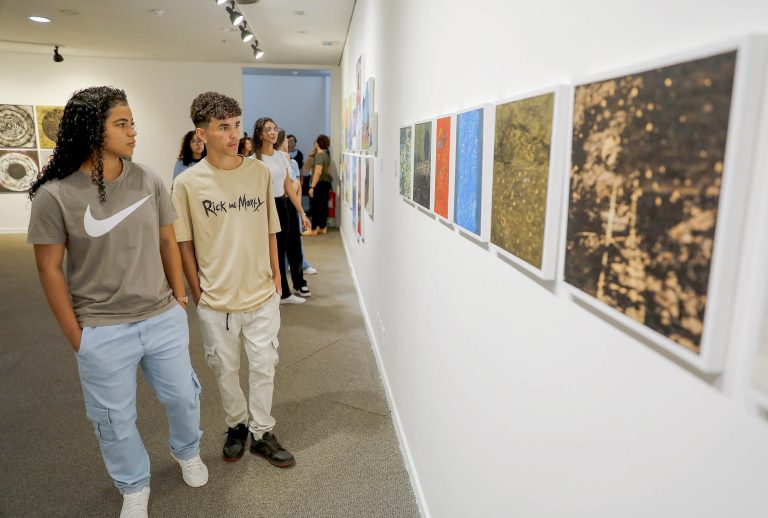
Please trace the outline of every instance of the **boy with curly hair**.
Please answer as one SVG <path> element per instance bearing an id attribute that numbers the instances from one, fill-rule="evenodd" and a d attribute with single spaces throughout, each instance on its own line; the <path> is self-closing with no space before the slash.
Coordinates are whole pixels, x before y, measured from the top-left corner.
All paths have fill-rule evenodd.
<path id="1" fill-rule="evenodd" d="M 197 307 L 207 363 L 215 373 L 228 426 L 227 438 L 223 448 L 223 459 L 231 463 L 242 458 L 250 431 L 250 451 L 278 467 L 289 467 L 295 463 L 294 456 L 281 445 L 273 433 L 275 421 L 271 414 L 275 368 L 278 358 L 279 309 L 281 282 L 275 234 L 280 231 L 269 169 L 261 161 L 244 159 L 238 152 L 241 108 L 236 100 L 216 92 L 206 92 L 197 96 L 190 107 L 196 137 L 206 142 L 207 156 L 176 179 L 171 198 L 179 216 L 174 225 L 184 272 Z M 249 396 L 247 401 L 239 383 L 240 343 L 244 343 L 249 365 Z"/>

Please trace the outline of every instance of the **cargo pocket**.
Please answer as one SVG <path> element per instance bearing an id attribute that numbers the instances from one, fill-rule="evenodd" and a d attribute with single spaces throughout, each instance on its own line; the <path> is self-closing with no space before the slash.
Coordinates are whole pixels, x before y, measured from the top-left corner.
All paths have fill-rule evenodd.
<path id="1" fill-rule="evenodd" d="M 193 369 L 192 374 L 192 379 L 194 388 L 195 398 L 195 407 L 199 407 L 200 405 L 201 385 L 198 378 L 196 374 Z"/>
<path id="2" fill-rule="evenodd" d="M 274 376 L 275 368 L 279 360 L 279 354 L 278 352 L 279 342 L 277 337 L 274 337 L 271 342 L 272 347 L 271 348 L 272 359 L 271 366 L 272 364 L 271 371 Z"/>
<path id="3" fill-rule="evenodd" d="M 108 409 L 86 403 L 86 413 L 88 418 L 93 424 L 97 438 L 106 442 L 115 442 L 117 439 L 112 424 L 109 411 Z"/>

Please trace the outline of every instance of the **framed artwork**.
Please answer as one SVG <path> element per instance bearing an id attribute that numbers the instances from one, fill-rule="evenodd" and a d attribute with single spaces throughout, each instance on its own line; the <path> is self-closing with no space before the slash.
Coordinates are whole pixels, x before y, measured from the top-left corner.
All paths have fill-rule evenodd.
<path id="1" fill-rule="evenodd" d="M 364 224 L 362 214 L 363 210 L 364 196 L 363 192 L 364 188 L 363 179 L 365 175 L 366 162 L 364 157 L 357 156 L 356 159 L 358 165 L 357 170 L 356 184 L 357 184 L 355 205 L 356 203 L 356 221 L 355 230 L 358 241 L 363 242 L 364 240 Z"/>
<path id="2" fill-rule="evenodd" d="M 433 171 L 433 122 L 431 120 L 423 122 L 416 123 L 414 127 L 413 156 L 414 154 L 413 169 L 413 201 L 423 207 L 431 211 L 432 210 L 431 197 L 431 191 Z"/>
<path id="3" fill-rule="evenodd" d="M 373 221 L 374 215 L 374 182 L 375 160 L 371 157 L 366 157 L 364 160 L 366 161 L 365 176 L 365 193 L 364 198 L 365 208 L 368 215 Z"/>
<path id="4" fill-rule="evenodd" d="M 369 154 L 376 155 L 378 151 L 378 113 L 371 113 L 369 121 L 369 149 L 368 147 Z"/>
<path id="5" fill-rule="evenodd" d="M 0 147 L 5 148 L 36 148 L 37 144 L 34 118 L 33 107 L 28 105 L 0 104 Z"/>
<path id="6" fill-rule="evenodd" d="M 703 371 L 716 372 L 722 369 L 731 316 L 746 198 L 758 118 L 744 101 L 762 97 L 762 64 L 766 56 L 764 39 L 750 38 L 719 45 L 578 83 L 574 92 L 569 176 L 566 198 L 563 277 L 574 296 L 631 331 Z"/>
<path id="7" fill-rule="evenodd" d="M 413 126 L 400 127 L 400 150 L 399 173 L 399 192 L 401 196 L 408 200 L 413 200 L 412 180 L 413 176 Z"/>
<path id="8" fill-rule="evenodd" d="M 37 177 L 40 169 L 38 159 L 38 150 L 24 150 L 18 149 L 14 150 L 0 149 L 0 193 L 25 193 L 30 188 Z"/>
<path id="9" fill-rule="evenodd" d="M 551 280 L 556 276 L 558 237 L 562 199 L 562 176 L 567 135 L 569 93 L 567 87 L 556 87 L 502 101 L 495 106 L 495 120 L 490 241 L 501 254 L 542 279 Z"/>
<path id="10" fill-rule="evenodd" d="M 357 234 L 358 210 L 358 190 L 359 186 L 357 181 L 359 166 L 359 156 L 351 156 L 350 180 L 351 188 L 351 202 L 350 207 L 352 215 L 352 226 L 356 236 Z"/>
<path id="11" fill-rule="evenodd" d="M 35 108 L 37 119 L 37 132 L 39 140 L 39 147 L 43 149 L 55 149 L 57 137 L 60 122 L 63 115 L 64 106 L 42 106 L 36 105 Z"/>
<path id="12" fill-rule="evenodd" d="M 370 135 L 369 131 L 370 107 L 371 100 L 369 96 L 369 91 L 366 89 L 363 93 L 361 111 L 361 150 L 367 152 L 370 147 Z"/>
<path id="13" fill-rule="evenodd" d="M 434 186 L 434 211 L 436 215 L 447 221 L 451 220 L 453 204 L 452 187 L 454 156 L 454 143 L 455 116 L 447 115 L 436 119 L 435 124 L 435 163 Z"/>
<path id="14" fill-rule="evenodd" d="M 481 241 L 487 242 L 489 235 L 488 215 L 490 207 L 490 167 L 492 159 L 492 135 L 494 112 L 491 105 L 485 105 L 458 113 L 456 117 L 456 134 L 454 200 L 454 222 L 460 227 L 468 231 Z"/>

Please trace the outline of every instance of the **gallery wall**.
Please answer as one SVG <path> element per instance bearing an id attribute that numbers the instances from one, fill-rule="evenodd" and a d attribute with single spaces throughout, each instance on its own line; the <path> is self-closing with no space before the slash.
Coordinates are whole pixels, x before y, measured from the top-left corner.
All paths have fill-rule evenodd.
<path id="1" fill-rule="evenodd" d="M 749 395 L 755 349 L 748 332 L 760 318 L 759 310 L 739 311 L 763 303 L 760 286 L 744 290 L 762 268 L 755 256 L 765 251 L 764 225 L 754 221 L 760 199 L 754 191 L 746 207 L 745 254 L 735 283 L 747 299 L 736 297 L 734 315 L 723 370 L 714 374 L 704 373 L 572 299 L 558 282 L 543 282 L 400 198 L 398 182 L 399 127 L 434 117 L 649 62 L 755 32 L 768 34 L 768 5 L 745 0 L 726 3 L 652 0 L 641 7 L 627 2 L 549 0 L 533 3 L 490 1 L 471 5 L 457 1 L 383 2 L 358 0 L 341 64 L 342 99 L 354 90 L 357 59 L 364 53 L 365 77 L 375 77 L 379 132 L 374 219 L 364 215 L 365 240 L 358 240 L 349 209 L 342 208 L 342 234 L 414 487 L 424 516 L 627 517 L 668 516 L 683 517 L 764 516 L 768 501 L 763 482 L 768 474 L 768 424 Z M 768 104 L 754 98 L 749 108 L 761 114 L 759 143 L 768 141 Z M 742 175 L 757 175 L 768 163 L 764 151 Z"/>
<path id="2" fill-rule="evenodd" d="M 106 84 L 125 89 L 137 125 L 138 135 L 134 160 L 150 166 L 170 185 L 174 163 L 178 154 L 181 138 L 192 126 L 189 116 L 189 107 L 196 94 L 210 90 L 218 91 L 242 101 L 242 71 L 244 66 L 252 68 L 254 64 L 174 62 L 164 61 L 91 58 L 66 55 L 63 63 L 54 63 L 49 54 L 35 54 L 0 52 L 0 64 L 4 70 L 14 72 L 0 74 L 0 104 L 49 105 L 64 105 L 74 91 L 90 86 Z M 0 197 L 0 232 L 26 232 L 29 218 L 29 201 L 25 195 L 2 193 Z M 337 107 L 338 67 L 328 66 L 332 76 L 332 108 Z M 276 98 L 275 103 L 281 103 L 284 99 Z M 331 122 L 338 124 L 338 118 Z M 292 102 L 286 98 L 285 103 Z"/>

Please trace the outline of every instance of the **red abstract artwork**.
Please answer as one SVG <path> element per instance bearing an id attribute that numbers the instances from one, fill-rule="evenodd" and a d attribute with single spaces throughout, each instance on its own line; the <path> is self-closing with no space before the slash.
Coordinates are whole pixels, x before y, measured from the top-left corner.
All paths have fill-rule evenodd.
<path id="1" fill-rule="evenodd" d="M 448 218 L 449 182 L 450 175 L 449 166 L 450 162 L 451 124 L 451 117 L 445 117 L 437 120 L 436 143 L 435 182 L 435 197 L 434 212 L 445 218 Z"/>

